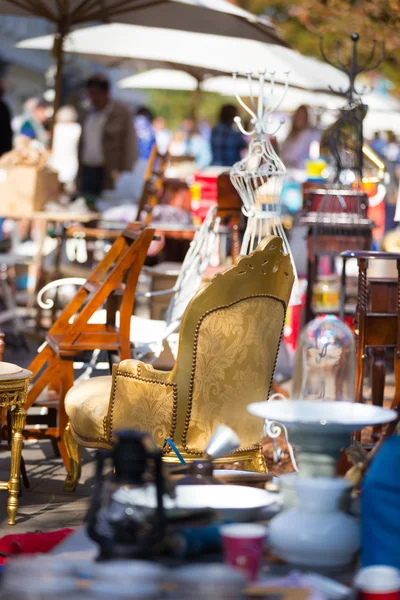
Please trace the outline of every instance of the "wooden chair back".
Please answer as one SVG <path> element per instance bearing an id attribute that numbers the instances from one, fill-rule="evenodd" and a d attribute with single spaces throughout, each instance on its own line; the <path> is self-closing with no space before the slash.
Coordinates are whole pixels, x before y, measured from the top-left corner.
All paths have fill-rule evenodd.
<path id="1" fill-rule="evenodd" d="M 115 326 L 116 305 L 112 300 L 112 295 L 116 292 L 123 292 L 120 309 L 120 335 L 121 355 L 128 358 L 130 354 L 130 321 L 133 311 L 137 281 L 154 234 L 154 229 L 143 229 L 141 223 L 130 223 L 116 240 L 107 254 L 97 266 L 49 330 L 49 336 L 56 335 L 62 335 L 62 345 L 65 347 L 73 345 L 85 330 L 90 335 L 91 330 L 94 335 L 102 333 L 106 334 L 109 326 Z M 90 319 L 99 308 L 108 300 L 107 321 L 105 326 L 93 325 L 87 325 Z M 96 340 L 93 338 L 93 345 L 96 349 Z M 101 326 L 105 331 L 100 331 Z"/>
<path id="2" fill-rule="evenodd" d="M 136 218 L 137 222 L 141 220 L 142 214 L 145 210 L 146 214 L 144 222 L 147 226 L 151 221 L 152 209 L 160 202 L 164 189 L 164 176 L 169 160 L 168 154 L 163 155 L 159 153 L 157 145 L 154 145 L 149 158 L 145 176 L 145 180 L 142 194 L 138 206 L 138 210 Z"/>

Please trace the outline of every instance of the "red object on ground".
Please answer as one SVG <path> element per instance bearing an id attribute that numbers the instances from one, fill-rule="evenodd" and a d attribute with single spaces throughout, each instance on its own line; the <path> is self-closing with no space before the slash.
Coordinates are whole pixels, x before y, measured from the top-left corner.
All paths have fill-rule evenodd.
<path id="1" fill-rule="evenodd" d="M 200 186 L 200 199 L 192 199 L 191 204 L 191 208 L 193 216 L 198 218 L 202 222 L 205 218 L 210 207 L 211 206 L 217 203 L 218 199 L 217 180 L 217 175 L 210 174 L 209 175 L 199 172 L 194 175 L 194 183 Z"/>
<path id="2" fill-rule="evenodd" d="M 53 549 L 57 545 L 74 532 L 74 529 L 68 528 L 52 531 L 54 532 L 40 533 L 10 534 L 0 538 L 0 552 L 12 556 L 29 554 L 46 553 Z M 0 564 L 4 564 L 10 557 L 0 556 Z"/>

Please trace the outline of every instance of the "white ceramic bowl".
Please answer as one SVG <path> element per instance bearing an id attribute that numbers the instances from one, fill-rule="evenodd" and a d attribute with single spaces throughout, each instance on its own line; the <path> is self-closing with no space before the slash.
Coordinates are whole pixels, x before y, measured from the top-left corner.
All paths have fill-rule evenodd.
<path id="1" fill-rule="evenodd" d="M 230 485 L 178 485 L 175 490 L 176 498 L 172 499 L 168 496 L 164 495 L 164 506 L 166 510 L 173 509 L 196 509 L 209 508 L 218 512 L 220 518 L 229 520 L 242 521 L 248 521 L 258 518 L 263 508 L 276 502 L 276 494 L 271 493 L 264 490 L 242 486 Z M 150 508 L 156 508 L 156 497 L 154 485 L 143 489 L 120 489 L 114 496 L 117 501 Z"/>
<path id="2" fill-rule="evenodd" d="M 323 429 L 326 433 L 345 432 L 351 433 L 368 426 L 384 424 L 395 420 L 398 416 L 396 411 L 391 410 L 371 405 L 348 402 L 284 400 L 280 401 L 267 401 L 249 404 L 246 408 L 250 414 L 283 424 L 289 429 L 311 433 Z"/>

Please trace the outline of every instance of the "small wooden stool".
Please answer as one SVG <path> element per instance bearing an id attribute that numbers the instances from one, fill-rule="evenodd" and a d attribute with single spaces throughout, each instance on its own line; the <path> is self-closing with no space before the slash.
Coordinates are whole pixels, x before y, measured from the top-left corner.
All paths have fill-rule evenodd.
<path id="1" fill-rule="evenodd" d="M 8 521 L 8 525 L 14 525 L 18 507 L 18 499 L 20 487 L 20 470 L 23 441 L 23 432 L 26 421 L 26 411 L 22 408 L 26 401 L 28 390 L 29 381 L 32 376 L 32 372 L 10 363 L 0 362 L 0 408 L 11 410 L 12 437 L 11 452 L 11 457 L 10 478 L 8 482 L 0 482 L 0 490 L 8 490 L 9 494 L 7 505 Z"/>

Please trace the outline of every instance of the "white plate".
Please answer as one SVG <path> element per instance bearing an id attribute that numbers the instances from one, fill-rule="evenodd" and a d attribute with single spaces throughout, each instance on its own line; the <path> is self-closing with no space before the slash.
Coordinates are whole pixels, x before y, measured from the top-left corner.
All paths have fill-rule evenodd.
<path id="1" fill-rule="evenodd" d="M 304 430 L 312 430 L 324 428 L 328 432 L 352 432 L 363 428 L 363 427 L 388 423 L 396 419 L 398 415 L 396 411 L 365 404 L 346 402 L 284 400 L 280 401 L 267 401 L 249 404 L 246 408 L 250 414 L 286 425 L 289 429 Z"/>
<path id="2" fill-rule="evenodd" d="M 276 494 L 270 493 L 264 490 L 242 486 L 230 485 L 178 485 L 175 489 L 176 496 L 175 500 L 166 495 L 164 497 L 164 506 L 166 510 L 177 508 L 184 509 L 195 509 L 208 508 L 218 511 L 220 517 L 224 519 L 244 521 L 256 519 L 263 508 L 276 502 Z M 115 493 L 114 497 L 118 502 L 151 508 L 156 508 L 155 486 L 149 486 L 143 489 L 130 489 L 122 488 Z"/>
<path id="3" fill-rule="evenodd" d="M 238 475 L 243 476 L 249 476 L 249 477 L 262 475 L 264 473 L 249 471 L 242 470 L 226 469 L 214 469 L 212 474 L 216 477 L 227 476 L 231 477 L 232 476 Z"/>

